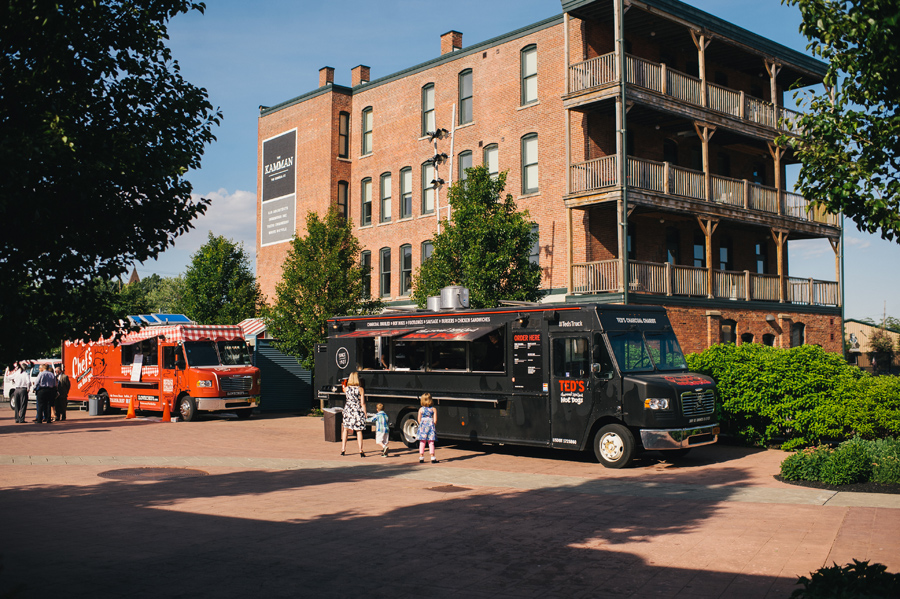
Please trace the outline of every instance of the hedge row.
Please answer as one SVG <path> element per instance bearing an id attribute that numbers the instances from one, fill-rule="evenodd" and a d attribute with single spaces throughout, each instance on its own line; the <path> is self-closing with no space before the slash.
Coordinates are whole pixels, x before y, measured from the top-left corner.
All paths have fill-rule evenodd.
<path id="1" fill-rule="evenodd" d="M 867 439 L 900 436 L 900 376 L 872 376 L 846 362 L 840 354 L 824 352 L 820 347 L 811 345 L 782 349 L 752 343 L 739 345 L 725 344 L 713 346 L 701 353 L 687 355 L 687 361 L 691 370 L 712 376 L 717 382 L 720 398 L 719 417 L 723 432 L 752 445 L 767 445 L 780 442 L 785 450 L 825 443 L 835 443 L 857 436 Z"/>
<path id="2" fill-rule="evenodd" d="M 781 476 L 787 480 L 797 480 L 818 481 L 833 485 L 841 485 L 865 482 L 874 482 L 884 484 L 900 484 L 900 440 L 892 438 L 880 440 L 866 440 L 857 437 L 842 443 L 835 449 L 825 445 L 805 449 L 786 458 L 781 465 Z"/>

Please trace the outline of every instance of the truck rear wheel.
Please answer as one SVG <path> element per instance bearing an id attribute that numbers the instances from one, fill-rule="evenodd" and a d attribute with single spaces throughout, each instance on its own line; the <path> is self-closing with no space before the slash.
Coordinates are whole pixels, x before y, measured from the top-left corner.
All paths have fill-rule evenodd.
<path id="1" fill-rule="evenodd" d="M 178 415 L 183 421 L 188 422 L 196 419 L 197 413 L 196 404 L 192 397 L 185 395 L 178 400 Z"/>
<path id="2" fill-rule="evenodd" d="M 111 414 L 112 410 L 110 403 L 109 397 L 106 391 L 101 391 L 98 395 L 99 406 L 99 410 L 100 414 L 107 415 Z"/>
<path id="3" fill-rule="evenodd" d="M 409 412 L 402 418 L 399 426 L 401 439 L 408 447 L 412 448 L 416 447 L 418 440 L 417 436 L 418 430 L 417 412 Z"/>
<path id="4" fill-rule="evenodd" d="M 598 461 L 607 468 L 624 468 L 631 462 L 635 453 L 635 442 L 633 434 L 627 427 L 617 424 L 609 424 L 598 430 L 593 439 L 593 450 Z"/>
<path id="5" fill-rule="evenodd" d="M 15 399 L 15 389 L 11 389 L 9 393 L 9 403 L 10 407 L 14 412 L 16 408 Z"/>

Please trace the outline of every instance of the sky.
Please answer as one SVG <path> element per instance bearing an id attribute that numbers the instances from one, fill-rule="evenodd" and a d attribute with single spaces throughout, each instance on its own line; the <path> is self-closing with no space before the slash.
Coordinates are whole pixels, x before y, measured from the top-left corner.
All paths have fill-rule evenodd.
<path id="1" fill-rule="evenodd" d="M 176 239 L 175 245 L 154 261 L 135 265 L 142 278 L 154 273 L 167 277 L 184 273 L 192 256 L 207 239 L 209 232 L 243 243 L 255 269 L 257 152 L 257 125 L 260 105 L 270 106 L 318 88 L 318 70 L 327 65 L 335 68 L 335 83 L 350 86 L 350 70 L 361 63 L 370 66 L 372 80 L 437 57 L 440 53 L 440 35 L 450 30 L 462 31 L 466 47 L 561 13 L 560 0 L 458 0 L 444 5 L 417 0 L 269 0 L 263 4 L 241 0 L 206 0 L 206 14 L 179 15 L 169 23 L 170 46 L 187 80 L 208 90 L 211 103 L 224 112 L 223 124 L 214 130 L 217 140 L 207 148 L 200 169 L 187 174 L 196 194 L 213 200 L 208 212 L 194 222 L 196 229 Z M 860 231 L 848 221 L 845 227 L 845 317 L 859 319 L 870 317 L 880 320 L 883 312 L 900 318 L 900 278 L 892 274 L 900 263 L 900 244 Z M 807 41 L 799 34 L 800 14 L 796 7 L 783 6 L 779 0 L 756 0 L 751 4 L 729 0 L 688 0 L 691 5 L 796 50 L 805 51 Z M 834 253 L 826 239 L 789 242 L 790 275 L 835 281 Z M 797 177 L 789 169 L 788 184 Z"/>

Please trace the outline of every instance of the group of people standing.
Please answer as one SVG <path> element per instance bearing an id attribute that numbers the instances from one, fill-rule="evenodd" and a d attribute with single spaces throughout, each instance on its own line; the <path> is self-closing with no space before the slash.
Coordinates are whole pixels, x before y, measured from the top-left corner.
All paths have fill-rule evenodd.
<path id="1" fill-rule="evenodd" d="M 346 399 L 342 415 L 342 437 L 341 456 L 345 455 L 350 430 L 355 431 L 360 457 L 365 457 L 363 446 L 363 431 L 368 428 L 365 392 L 360 383 L 358 374 L 355 370 L 349 376 L 344 390 Z M 424 463 L 424 451 L 427 443 L 430 450 L 430 460 L 432 464 L 437 463 L 435 450 L 437 415 L 431 394 L 426 392 L 420 396 L 420 408 L 417 415 L 418 428 L 417 437 L 419 444 L 419 463 Z M 389 437 L 389 418 L 383 409 L 383 404 L 379 403 L 376 407 L 377 412 L 375 416 L 376 432 L 376 442 L 382 449 L 382 457 L 388 457 Z"/>
<path id="2" fill-rule="evenodd" d="M 37 403 L 37 414 L 34 423 L 49 423 L 53 422 L 52 413 L 55 413 L 55 421 L 66 421 L 68 396 L 71 385 L 69 377 L 58 367 L 54 370 L 50 364 L 39 364 L 40 371 L 36 380 L 32 383 L 30 372 L 33 366 L 28 363 L 19 363 L 10 371 L 14 381 L 15 419 L 16 423 L 25 423 L 30 389 L 34 386 Z"/>

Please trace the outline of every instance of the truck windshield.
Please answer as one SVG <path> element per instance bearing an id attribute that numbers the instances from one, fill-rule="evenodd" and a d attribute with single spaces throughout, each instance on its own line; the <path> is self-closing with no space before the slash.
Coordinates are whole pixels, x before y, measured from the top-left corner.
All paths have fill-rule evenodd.
<path id="1" fill-rule="evenodd" d="M 204 366 L 216 366 L 220 365 L 219 356 L 214 342 L 210 341 L 196 341 L 192 342 L 185 342 L 184 347 L 187 361 L 189 366 L 193 367 Z"/>
<path id="2" fill-rule="evenodd" d="M 654 369 L 641 332 L 635 331 L 609 334 L 609 340 L 620 369 L 624 372 L 647 371 Z"/>
<path id="3" fill-rule="evenodd" d="M 687 369 L 686 361 L 676 337 L 673 332 L 646 332 L 645 335 L 648 348 L 651 356 L 658 370 L 668 371 L 675 370 L 683 370 Z"/>
<path id="4" fill-rule="evenodd" d="M 232 340 L 230 341 L 221 341 L 217 342 L 219 352 L 223 365 L 251 365 L 251 360 L 247 344 L 242 340 Z"/>

